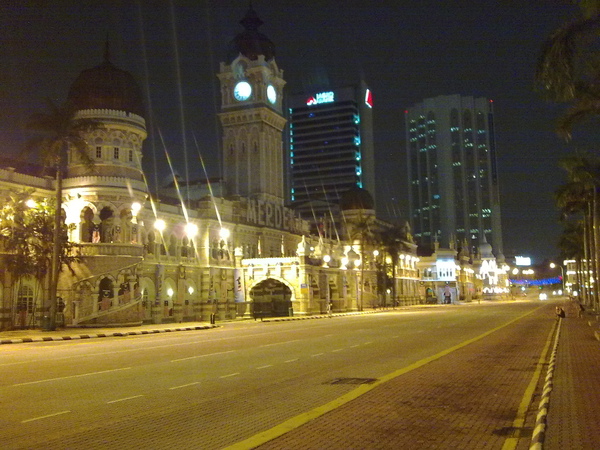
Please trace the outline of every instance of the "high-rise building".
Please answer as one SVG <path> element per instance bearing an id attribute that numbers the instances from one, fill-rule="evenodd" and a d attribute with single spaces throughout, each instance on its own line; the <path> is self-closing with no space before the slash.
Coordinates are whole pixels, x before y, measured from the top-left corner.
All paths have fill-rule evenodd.
<path id="1" fill-rule="evenodd" d="M 375 196 L 374 152 L 372 122 L 373 95 L 364 82 L 357 85 L 330 90 L 293 95 L 289 100 L 289 184 L 291 205 L 303 217 L 310 220 L 328 215 L 331 208 L 335 208 L 342 193 L 354 187 L 362 187 Z"/>
<path id="2" fill-rule="evenodd" d="M 415 236 L 421 245 L 427 246 L 437 242 L 445 248 L 454 244 L 467 245 L 472 249 L 485 242 L 491 244 L 496 255 L 502 252 L 502 242 L 499 193 L 494 126 L 493 101 L 486 98 L 454 95 L 426 99 L 406 111 L 406 135 L 410 212 L 410 218 Z"/>

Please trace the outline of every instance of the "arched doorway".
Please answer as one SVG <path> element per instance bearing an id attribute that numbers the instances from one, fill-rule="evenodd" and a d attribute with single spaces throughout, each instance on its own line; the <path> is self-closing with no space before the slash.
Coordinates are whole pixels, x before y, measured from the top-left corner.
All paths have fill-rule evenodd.
<path id="1" fill-rule="evenodd" d="M 290 315 L 292 293 L 289 287 L 280 281 L 270 278 L 257 283 L 250 291 L 250 297 L 253 303 L 253 309 L 254 317 L 281 317 Z"/>

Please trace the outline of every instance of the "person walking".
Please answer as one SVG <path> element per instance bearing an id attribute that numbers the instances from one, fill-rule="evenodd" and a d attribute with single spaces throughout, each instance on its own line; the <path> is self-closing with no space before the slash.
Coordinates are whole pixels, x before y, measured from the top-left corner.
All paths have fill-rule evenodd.
<path id="1" fill-rule="evenodd" d="M 557 321 L 561 319 L 561 318 L 565 318 L 566 316 L 565 312 L 563 308 L 559 306 L 557 306 L 555 312 L 556 310 L 556 319 Z"/>
<path id="2" fill-rule="evenodd" d="M 577 310 L 578 318 L 580 318 L 582 317 L 585 310 L 585 308 L 581 301 L 578 301 L 578 308 Z"/>

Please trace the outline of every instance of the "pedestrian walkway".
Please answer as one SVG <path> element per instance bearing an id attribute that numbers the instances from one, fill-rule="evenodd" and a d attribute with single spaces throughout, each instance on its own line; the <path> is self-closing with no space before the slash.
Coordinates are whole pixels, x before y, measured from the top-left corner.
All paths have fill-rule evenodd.
<path id="1" fill-rule="evenodd" d="M 545 437 L 543 443 L 543 449 L 567 449 L 590 450 L 600 448 L 600 429 L 598 422 L 600 415 L 600 344 L 595 335 L 599 328 L 599 323 L 596 315 L 588 314 L 579 319 L 574 308 L 567 308 L 567 317 L 563 320 L 557 349 L 553 385 L 550 395 Z"/>
<path id="2" fill-rule="evenodd" d="M 7 344 L 53 341 L 60 341 L 96 338 L 130 336 L 169 332 L 210 329 L 219 326 L 224 323 L 239 322 L 239 320 L 219 321 L 219 325 L 206 322 L 192 322 L 164 324 L 152 324 L 104 328 L 91 327 L 87 328 L 73 327 L 64 328 L 53 331 L 43 331 L 39 329 L 0 331 L 0 345 Z M 274 322 L 321 319 L 331 316 L 324 314 L 322 315 L 282 317 L 276 317 L 259 319 L 264 322 Z M 337 317 L 347 315 L 370 314 L 387 311 L 387 309 L 332 314 Z M 242 319 L 248 322 L 252 319 Z"/>
<path id="3" fill-rule="evenodd" d="M 10 344 L 51 341 L 60 341 L 84 339 L 141 335 L 170 332 L 210 329 L 217 326 L 204 322 L 186 322 L 185 325 L 179 324 L 155 324 L 125 327 L 97 328 L 68 328 L 51 331 L 42 331 L 41 329 L 21 330 L 4 331 L 0 332 L 0 345 L 5 344 Z"/>

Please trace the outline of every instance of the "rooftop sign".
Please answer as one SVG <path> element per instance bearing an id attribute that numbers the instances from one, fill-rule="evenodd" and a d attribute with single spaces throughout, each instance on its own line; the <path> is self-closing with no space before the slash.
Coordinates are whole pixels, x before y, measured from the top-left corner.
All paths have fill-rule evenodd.
<path id="1" fill-rule="evenodd" d="M 307 106 L 326 103 L 330 103 L 335 101 L 335 96 L 333 91 L 327 91 L 329 92 L 324 92 L 316 94 L 316 95 L 309 98 L 308 98 L 306 102 Z"/>

